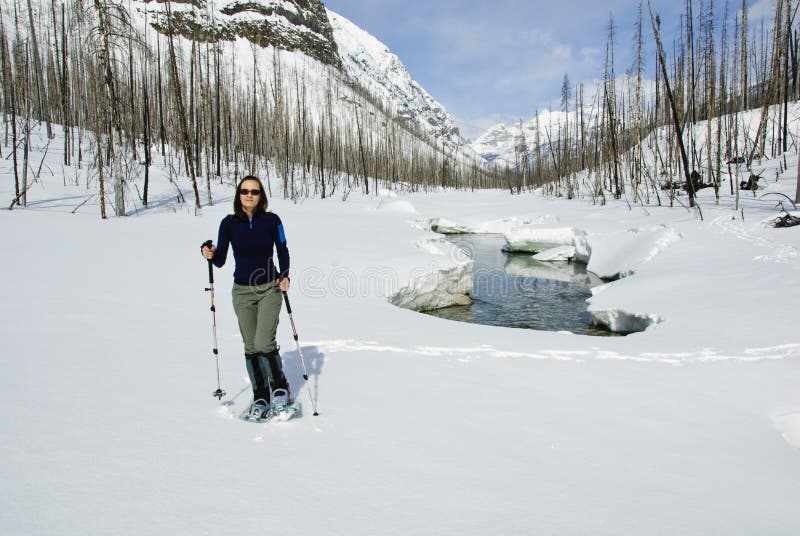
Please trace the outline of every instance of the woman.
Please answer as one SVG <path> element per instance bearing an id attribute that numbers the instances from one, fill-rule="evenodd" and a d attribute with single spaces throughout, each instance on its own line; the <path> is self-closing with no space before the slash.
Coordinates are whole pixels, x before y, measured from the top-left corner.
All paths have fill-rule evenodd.
<path id="1" fill-rule="evenodd" d="M 280 218 L 267 210 L 268 203 L 261 180 L 251 175 L 243 178 L 237 187 L 233 205 L 235 214 L 226 216 L 220 224 L 217 246 L 202 246 L 202 256 L 211 260 L 215 266 L 222 267 L 226 260 L 229 244 L 233 246 L 235 265 L 233 291 L 233 303 L 244 345 L 247 368 L 253 390 L 253 403 L 246 414 L 257 419 L 264 416 L 269 407 L 273 391 L 284 388 L 288 398 L 289 386 L 283 371 L 282 362 L 276 342 L 276 332 L 282 300 L 282 293 L 290 289 L 289 273 L 290 259 L 283 227 Z M 276 270 L 273 260 L 273 246 L 277 252 L 280 270 Z"/>

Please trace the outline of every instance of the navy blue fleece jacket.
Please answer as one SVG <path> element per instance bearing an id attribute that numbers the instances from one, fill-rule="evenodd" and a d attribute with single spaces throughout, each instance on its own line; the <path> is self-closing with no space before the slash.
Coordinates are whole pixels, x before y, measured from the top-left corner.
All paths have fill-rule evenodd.
<path id="1" fill-rule="evenodd" d="M 232 215 L 225 217 L 220 224 L 217 246 L 212 261 L 215 266 L 221 267 L 225 264 L 229 245 L 233 245 L 233 252 L 236 265 L 234 273 L 234 282 L 241 285 L 259 285 L 274 281 L 279 277 L 289 277 L 290 258 L 282 223 L 278 216 L 269 212 L 255 213 L 252 219 L 244 220 Z M 273 244 L 277 250 L 280 272 L 276 270 L 273 260 Z"/>

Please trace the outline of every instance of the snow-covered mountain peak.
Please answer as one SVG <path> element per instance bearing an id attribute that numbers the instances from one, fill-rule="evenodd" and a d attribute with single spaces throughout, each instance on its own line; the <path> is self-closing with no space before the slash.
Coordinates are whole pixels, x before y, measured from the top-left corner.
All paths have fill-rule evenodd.
<path id="1" fill-rule="evenodd" d="M 474 151 L 490 162 L 505 163 L 504 156 L 509 147 L 513 148 L 517 136 L 514 131 L 519 131 L 518 128 L 501 123 L 490 127 L 487 132 L 483 134 L 470 144 Z"/>
<path id="2" fill-rule="evenodd" d="M 357 83 L 382 102 L 389 105 L 392 113 L 410 126 L 457 146 L 463 146 L 464 142 L 452 117 L 441 104 L 428 94 L 422 86 L 414 80 L 398 57 L 390 51 L 386 45 L 344 17 L 330 10 L 326 10 L 328 15 L 345 72 Z"/>
<path id="3" fill-rule="evenodd" d="M 555 143 L 563 137 L 563 133 L 568 129 L 572 132 L 582 121 L 584 128 L 591 129 L 597 127 L 599 110 L 603 101 L 603 81 L 594 80 L 582 83 L 584 93 L 580 110 L 574 101 L 569 102 L 569 112 L 548 107 L 536 112 L 532 118 L 524 122 L 520 119 L 511 123 L 494 125 L 469 145 L 474 151 L 488 161 L 503 165 L 516 166 L 516 155 L 524 140 L 529 150 L 533 150 L 538 137 L 539 144 L 543 146 Z M 630 94 L 637 81 L 634 75 L 625 75 L 617 78 L 615 82 L 617 95 Z M 641 88 L 643 99 L 651 99 L 655 92 L 655 83 L 649 80 L 641 80 Z"/>
<path id="4" fill-rule="evenodd" d="M 526 122 L 519 121 L 509 124 L 496 124 L 469 145 L 476 153 L 488 161 L 503 165 L 507 164 L 513 167 L 516 163 L 516 154 L 523 143 L 529 150 L 533 150 L 537 139 L 540 144 L 552 143 L 561 138 L 566 127 L 574 124 L 576 120 L 576 112 L 544 109 Z M 594 115 L 590 109 L 585 109 L 584 118 L 589 121 L 593 120 Z"/>

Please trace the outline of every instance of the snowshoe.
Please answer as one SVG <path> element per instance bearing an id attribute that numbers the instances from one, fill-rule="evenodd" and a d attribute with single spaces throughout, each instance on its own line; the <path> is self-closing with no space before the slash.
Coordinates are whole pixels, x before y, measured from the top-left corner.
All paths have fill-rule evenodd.
<path id="1" fill-rule="evenodd" d="M 269 403 L 263 398 L 258 399 L 253 401 L 245 411 L 241 414 L 240 419 L 251 422 L 264 422 L 267 420 L 270 409 Z"/>
<path id="2" fill-rule="evenodd" d="M 272 404 L 267 403 L 265 399 L 261 398 L 254 401 L 250 405 L 240 416 L 241 420 L 257 423 L 280 422 L 287 421 L 297 415 L 299 411 L 299 407 L 290 396 L 289 392 L 284 389 L 277 389 L 272 392 Z"/>
<path id="3" fill-rule="evenodd" d="M 298 407 L 291 398 L 288 389 L 279 388 L 272 391 L 272 403 L 268 411 L 268 421 L 287 421 L 296 415 L 298 411 Z"/>

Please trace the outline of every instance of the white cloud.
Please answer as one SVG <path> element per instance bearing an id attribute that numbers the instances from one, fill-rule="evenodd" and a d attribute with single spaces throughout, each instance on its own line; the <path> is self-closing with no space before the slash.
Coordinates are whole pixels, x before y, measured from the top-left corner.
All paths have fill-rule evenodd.
<path id="1" fill-rule="evenodd" d="M 572 47 L 567 44 L 559 43 L 552 47 L 551 53 L 554 58 L 559 61 L 572 61 Z"/>
<path id="2" fill-rule="evenodd" d="M 774 0 L 759 0 L 752 5 L 748 7 L 748 18 L 751 22 L 760 21 L 762 18 L 768 21 L 773 19 L 776 7 Z"/>
<path id="3" fill-rule="evenodd" d="M 523 41 L 529 45 L 535 46 L 552 44 L 553 40 L 551 32 L 539 29 L 532 29 L 522 33 L 521 37 Z"/>
<path id="4" fill-rule="evenodd" d="M 584 47 L 579 50 L 579 57 L 584 61 L 597 61 L 600 57 L 601 53 L 600 49 L 591 47 Z"/>

